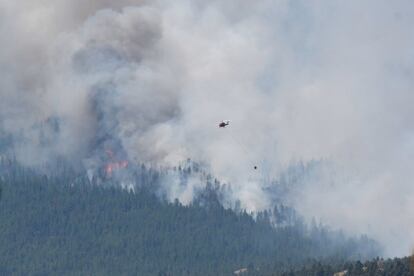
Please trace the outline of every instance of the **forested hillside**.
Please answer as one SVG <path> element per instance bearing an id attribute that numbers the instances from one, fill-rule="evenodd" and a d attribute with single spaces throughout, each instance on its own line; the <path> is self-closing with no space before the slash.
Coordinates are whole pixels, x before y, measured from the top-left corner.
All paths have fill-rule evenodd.
<path id="1" fill-rule="evenodd" d="M 162 199 L 150 186 L 155 173 L 143 169 L 139 176 L 146 185 L 137 185 L 134 191 L 108 185 L 90 183 L 86 176 L 70 177 L 71 172 L 63 170 L 53 176 L 46 176 L 10 163 L 1 166 L 2 198 L 0 202 L 0 275 L 230 275 L 238 269 L 247 268 L 253 273 L 268 274 L 290 270 L 318 259 L 324 261 L 354 260 L 374 257 L 378 250 L 377 245 L 367 238 L 351 239 L 320 226 L 308 226 L 288 207 L 278 206 L 272 211 L 257 214 L 255 219 L 243 210 L 226 209 L 220 204 L 217 188 L 210 182 L 190 205 L 184 206 L 177 201 L 170 203 Z"/>
<path id="2" fill-rule="evenodd" d="M 385 259 L 376 258 L 372 260 L 364 262 L 359 261 L 353 262 L 347 262 L 340 264 L 321 264 L 320 262 L 316 262 L 299 270 L 294 270 L 287 272 L 270 274 L 277 276 L 306 276 L 310 275 L 327 276 L 367 276 L 371 275 L 386 276 L 410 276 L 414 275 L 412 257 L 406 257 L 402 258 L 398 258 L 383 260 Z"/>

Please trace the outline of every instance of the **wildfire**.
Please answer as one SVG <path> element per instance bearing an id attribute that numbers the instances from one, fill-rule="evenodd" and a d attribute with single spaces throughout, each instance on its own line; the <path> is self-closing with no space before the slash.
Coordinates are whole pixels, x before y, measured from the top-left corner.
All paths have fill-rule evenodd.
<path id="1" fill-rule="evenodd" d="M 117 170 L 124 168 L 126 168 L 128 165 L 128 161 L 124 160 L 123 161 L 115 162 L 113 162 L 106 164 L 105 169 L 106 176 L 112 176 L 112 173 Z"/>
<path id="2" fill-rule="evenodd" d="M 114 161 L 115 157 L 115 155 L 113 151 L 109 149 L 107 149 L 106 152 L 108 156 L 111 161 L 106 164 L 104 168 L 105 174 L 107 177 L 111 177 L 114 172 L 120 169 L 122 169 L 128 167 L 128 160 Z"/>

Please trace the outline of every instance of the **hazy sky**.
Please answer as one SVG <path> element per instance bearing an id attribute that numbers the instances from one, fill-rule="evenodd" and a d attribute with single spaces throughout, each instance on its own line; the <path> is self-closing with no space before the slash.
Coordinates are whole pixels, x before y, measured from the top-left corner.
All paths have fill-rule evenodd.
<path id="1" fill-rule="evenodd" d="M 0 0 L 0 131 L 16 138 L 14 152 L 20 161 L 28 165 L 36 165 L 60 156 L 77 163 L 91 156 L 91 146 L 98 137 L 109 136 L 120 140 L 130 159 L 153 164 L 174 164 L 188 158 L 207 164 L 218 178 L 233 183 L 234 199 L 240 199 L 244 207 L 253 210 L 266 208 L 270 203 L 259 179 L 264 175 L 276 176 L 291 163 L 323 158 L 334 165 L 322 171 L 318 179 L 309 179 L 302 189 L 292 194 L 291 202 L 307 218 L 314 216 L 326 223 L 353 233 L 366 233 L 386 244 L 387 254 L 408 254 L 414 245 L 414 167 L 414 92 L 414 3 L 410 1 L 367 0 L 363 1 L 246 1 L 179 1 L 97 0 L 93 1 L 69 0 Z M 231 119 L 231 126 L 225 130 L 217 128 L 218 121 Z M 259 164 L 259 171 L 253 171 L 251 164 Z M 52 126 L 54 120 L 58 122 L 58 130 Z"/>

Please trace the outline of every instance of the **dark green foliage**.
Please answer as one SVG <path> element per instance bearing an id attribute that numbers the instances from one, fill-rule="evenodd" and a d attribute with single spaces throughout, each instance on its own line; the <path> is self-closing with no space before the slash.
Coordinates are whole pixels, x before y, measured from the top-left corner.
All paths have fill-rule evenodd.
<path id="1" fill-rule="evenodd" d="M 10 163 L 2 167 L 0 185 L 3 189 L 3 196 L 0 205 L 0 275 L 232 275 L 235 270 L 248 267 L 250 275 L 266 275 L 295 268 L 315 258 L 352 259 L 362 252 L 358 246 L 360 239 L 347 239 L 334 232 L 315 226 L 310 230 L 288 207 L 278 206 L 274 211 L 258 213 L 256 220 L 242 209 L 236 212 L 222 207 L 217 192 L 218 185 L 208 184 L 191 206 L 183 206 L 177 201 L 170 203 L 157 197 L 150 185 L 138 185 L 135 192 L 107 186 L 89 184 L 86 177 L 72 178 L 73 172 L 63 169 L 55 176 L 43 176 Z M 158 173 L 151 171 L 139 175 L 145 183 L 156 182 Z M 276 213 L 280 220 L 276 227 L 270 222 Z M 325 268 L 320 265 L 315 268 L 320 275 L 325 275 Z M 366 247 L 371 246 L 372 241 L 366 240 Z"/>
<path id="2" fill-rule="evenodd" d="M 385 260 L 377 258 L 363 263 L 361 261 L 351 262 L 340 264 L 333 262 L 329 264 L 322 264 L 318 262 L 302 268 L 302 269 L 294 271 L 270 274 L 267 275 L 288 276 L 306 276 L 311 275 L 330 276 L 334 275 L 343 276 L 414 276 L 414 272 L 410 266 L 412 257 L 407 257 L 403 258 L 398 258 Z"/>

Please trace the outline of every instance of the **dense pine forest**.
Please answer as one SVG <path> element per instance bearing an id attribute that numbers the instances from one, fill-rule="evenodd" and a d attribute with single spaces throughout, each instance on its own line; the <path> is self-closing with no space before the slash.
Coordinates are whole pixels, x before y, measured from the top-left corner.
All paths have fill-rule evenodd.
<path id="1" fill-rule="evenodd" d="M 284 276 L 305 276 L 309 275 L 328 276 L 369 276 L 373 275 L 384 276 L 410 276 L 414 275 L 413 266 L 413 261 L 412 257 L 406 257 L 402 258 L 397 258 L 384 260 L 384 259 L 377 258 L 364 262 L 359 261 L 353 262 L 348 262 L 341 264 L 321 264 L 319 261 L 300 269 L 287 272 L 271 274 L 273 275 Z"/>
<path id="2" fill-rule="evenodd" d="M 132 189 L 120 188 L 109 180 L 97 184 L 85 175 L 79 175 L 75 178 L 70 170 L 63 170 L 47 175 L 22 167 L 11 161 L 1 164 L 1 178 L 2 196 L 0 206 L 0 275 L 230 275 L 239 270 L 261 275 L 271 275 L 297 269 L 303 265 L 311 265 L 317 260 L 326 263 L 338 263 L 344 260 L 348 261 L 372 258 L 379 252 L 377 244 L 366 237 L 348 238 L 339 232 L 331 231 L 323 226 L 314 224 L 309 226 L 291 209 L 282 205 L 275 205 L 275 209 L 251 215 L 247 211 L 224 208 L 220 200 L 220 184 L 216 181 L 208 182 L 191 204 L 184 206 L 180 203 L 167 201 L 154 189 L 161 173 L 142 167 L 136 177 L 138 185 Z M 179 170 L 183 176 L 191 174 L 191 170 Z"/>

